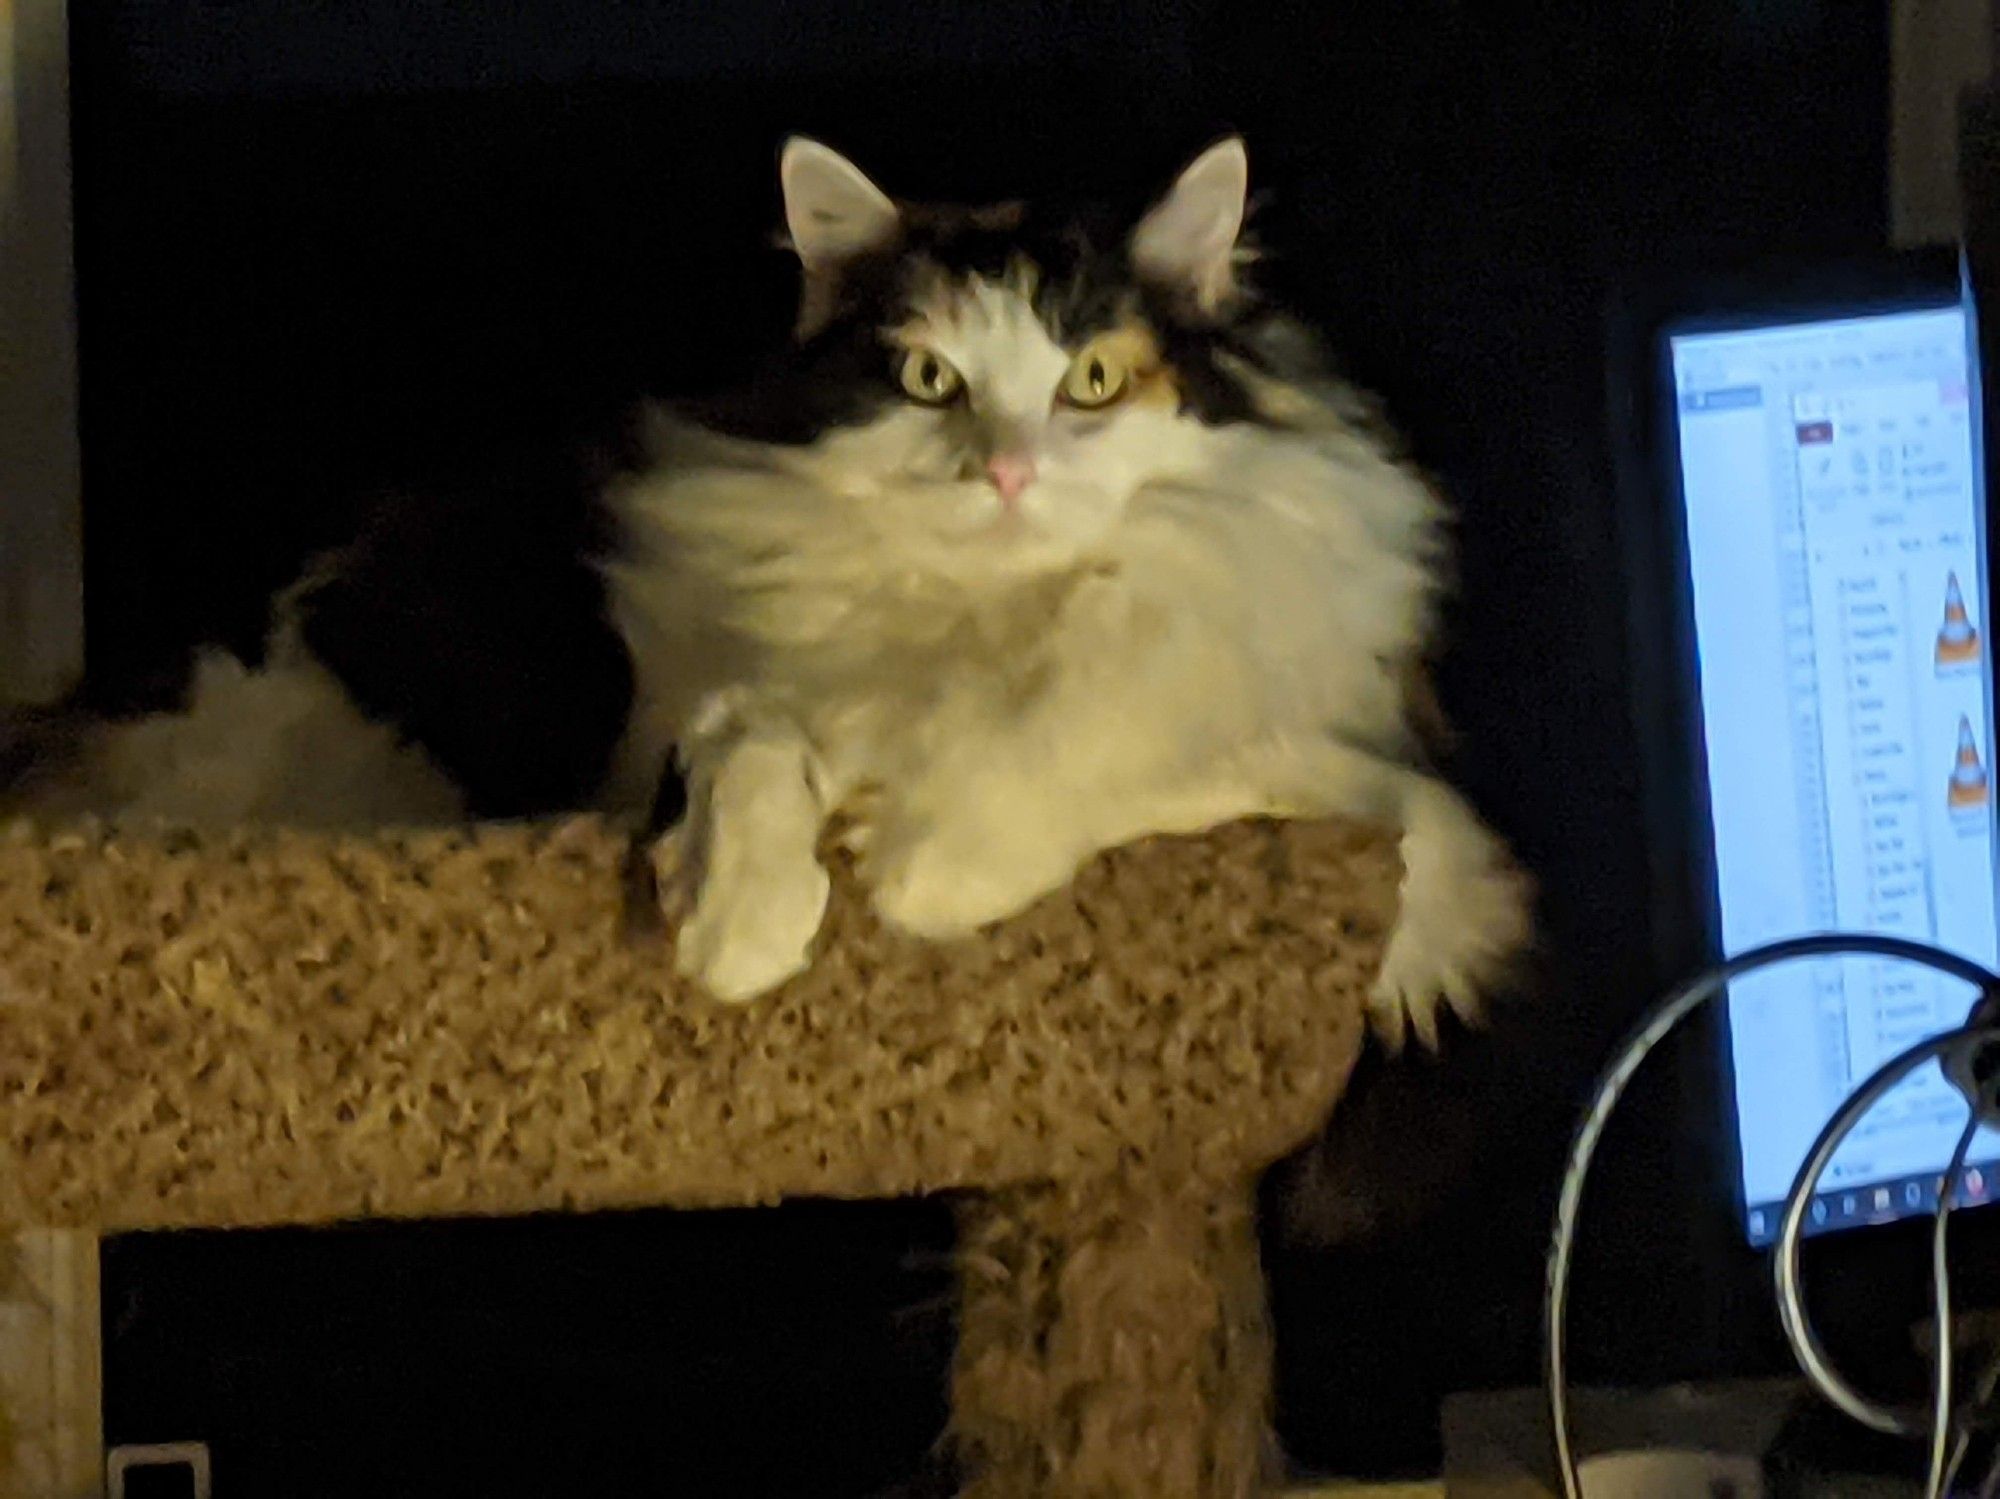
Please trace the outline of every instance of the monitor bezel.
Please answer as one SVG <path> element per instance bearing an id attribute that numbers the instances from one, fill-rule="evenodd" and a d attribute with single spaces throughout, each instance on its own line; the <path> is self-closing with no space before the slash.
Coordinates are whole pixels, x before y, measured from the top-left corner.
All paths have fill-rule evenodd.
<path id="1" fill-rule="evenodd" d="M 1680 458 L 1680 413 L 1673 367 L 1674 338 L 1965 306 L 1963 267 L 1955 249 L 1935 249 L 1827 263 L 1682 276 L 1624 297 L 1614 312 L 1613 395 L 1627 492 L 1644 498 L 1621 506 L 1632 619 L 1631 654 L 1648 851 L 1653 958 L 1662 983 L 1686 976 L 1718 958 L 1722 944 L 1704 720 L 1698 672 L 1692 579 Z M 1738 1246 L 1756 1253 L 1743 1179 L 1736 1075 L 1726 1004 L 1697 1020 L 1687 1044 L 1697 1062 L 1682 1114 L 1700 1159 L 1692 1162 L 1705 1200 L 1719 1209 Z M 1992 508 L 1989 503 L 1978 557 L 1978 597 L 1990 602 Z M 1891 1217 L 1827 1225 L 1829 1235 L 1908 1222 L 1907 1208 Z"/>

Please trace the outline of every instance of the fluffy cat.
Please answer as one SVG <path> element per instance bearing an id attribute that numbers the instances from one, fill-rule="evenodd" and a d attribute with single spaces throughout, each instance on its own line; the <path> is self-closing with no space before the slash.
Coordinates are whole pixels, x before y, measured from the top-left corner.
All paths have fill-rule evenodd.
<path id="1" fill-rule="evenodd" d="M 829 888 L 815 850 L 830 819 L 843 818 L 880 915 L 912 933 L 948 940 L 1024 908 L 1108 846 L 1250 816 L 1353 815 L 1402 828 L 1403 904 L 1371 1006 L 1379 1035 L 1436 1044 L 1441 1007 L 1469 1018 L 1528 934 L 1526 889 L 1500 846 L 1457 794 L 1420 767 L 1412 695 L 1440 589 L 1443 508 L 1349 392 L 1321 374 L 1310 339 L 1254 297 L 1245 280 L 1246 151 L 1232 138 L 1202 154 L 1134 227 L 1045 218 L 1021 204 L 953 211 L 896 203 L 832 149 L 794 138 L 780 161 L 785 216 L 804 279 L 796 340 L 747 396 L 648 415 L 616 468 L 567 477 L 581 518 L 544 529 L 578 560 L 560 581 L 563 610 L 535 617 L 534 546 L 466 559 L 377 536 L 326 562 L 294 593 L 266 664 L 208 663 L 189 715 L 130 727 L 96 746 L 82 800 L 177 819 L 272 817 L 334 821 L 536 811 L 581 804 L 641 815 L 670 762 L 685 776 L 686 813 L 659 856 L 684 908 L 675 961 L 721 999 L 762 994 L 807 966 Z M 501 746 L 527 766 L 511 779 L 487 773 Z"/>

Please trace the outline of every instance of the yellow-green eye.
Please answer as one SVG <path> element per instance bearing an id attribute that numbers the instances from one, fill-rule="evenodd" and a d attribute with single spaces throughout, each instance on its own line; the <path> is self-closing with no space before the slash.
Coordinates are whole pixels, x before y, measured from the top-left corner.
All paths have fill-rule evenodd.
<path id="1" fill-rule="evenodd" d="M 942 406 L 955 399 L 963 387 L 962 377 L 952 365 L 933 351 L 921 347 L 906 351 L 902 359 L 899 376 L 903 391 L 911 400 L 925 405 Z"/>
<path id="2" fill-rule="evenodd" d="M 1107 406 L 1124 394 L 1129 383 L 1131 372 L 1128 363 L 1102 341 L 1087 347 L 1075 358 L 1064 378 L 1060 393 L 1063 400 L 1074 407 L 1092 409 Z"/>

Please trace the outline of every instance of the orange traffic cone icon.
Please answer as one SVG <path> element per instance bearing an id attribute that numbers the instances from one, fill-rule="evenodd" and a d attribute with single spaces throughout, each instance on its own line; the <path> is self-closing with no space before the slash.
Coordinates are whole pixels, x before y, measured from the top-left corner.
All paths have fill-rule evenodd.
<path id="1" fill-rule="evenodd" d="M 1960 718 L 1956 757 L 1948 788 L 1948 805 L 1954 809 L 1982 807 L 1987 803 L 1989 795 L 1988 775 L 1981 762 L 1970 722 L 1964 715 Z"/>
<path id="2" fill-rule="evenodd" d="M 1976 661 L 1981 653 L 1980 639 L 1968 616 L 1957 574 L 1953 572 L 1948 575 L 1944 620 L 1937 637 L 1935 660 L 1939 668 Z"/>

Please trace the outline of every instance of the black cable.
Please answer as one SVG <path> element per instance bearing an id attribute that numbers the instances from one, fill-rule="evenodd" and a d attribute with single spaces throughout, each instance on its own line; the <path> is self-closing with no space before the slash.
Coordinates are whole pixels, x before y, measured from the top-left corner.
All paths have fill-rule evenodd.
<path id="1" fill-rule="evenodd" d="M 1670 992 L 1631 1031 L 1601 1075 L 1574 1138 L 1560 1189 L 1547 1268 L 1545 1331 L 1545 1374 L 1557 1471 L 1566 1499 L 1584 1499 L 1569 1428 L 1566 1328 L 1569 1277 L 1574 1253 L 1577 1220 L 1588 1170 L 1613 1111 L 1648 1054 L 1688 1016 L 1736 980 L 1757 971 L 1791 961 L 1817 957 L 1874 956 L 1916 963 L 1968 983 L 1981 993 L 1977 1014 L 2000 1002 L 2000 977 L 1975 962 L 1930 946 L 1900 938 L 1863 934 L 1817 934 L 1770 944 L 1729 959 Z M 1982 1029 L 1975 1036 L 1983 1042 L 1991 1034 Z M 1788 1216 L 1798 1204 L 1788 1201 Z"/>

